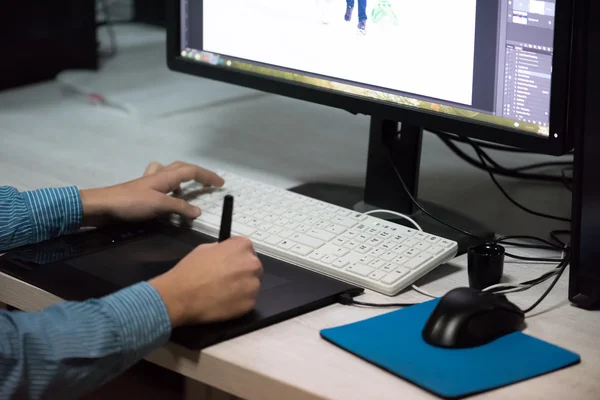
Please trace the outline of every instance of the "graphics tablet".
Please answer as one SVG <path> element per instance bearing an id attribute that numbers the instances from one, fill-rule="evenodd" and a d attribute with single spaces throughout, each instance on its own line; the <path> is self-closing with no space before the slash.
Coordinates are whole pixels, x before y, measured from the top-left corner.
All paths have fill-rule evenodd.
<path id="1" fill-rule="evenodd" d="M 191 250 L 202 243 L 212 243 L 216 239 L 187 228 L 181 228 L 158 222 L 152 222 L 136 225 L 114 226 L 66 236 L 41 243 L 18 248 L 0 257 L 0 271 L 41 288 L 64 299 L 77 301 L 101 297 L 138 282 L 148 280 L 170 269 Z M 308 270 L 259 254 L 264 268 L 264 278 L 254 311 L 243 317 L 225 322 L 178 328 L 173 331 L 171 341 L 192 349 L 200 349 L 334 303 L 340 294 L 356 295 L 362 293 L 362 289 Z"/>

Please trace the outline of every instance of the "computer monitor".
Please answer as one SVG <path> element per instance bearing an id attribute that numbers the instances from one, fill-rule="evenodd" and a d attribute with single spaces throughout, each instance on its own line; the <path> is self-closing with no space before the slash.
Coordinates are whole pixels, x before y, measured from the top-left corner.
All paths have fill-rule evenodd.
<path id="1" fill-rule="evenodd" d="M 575 18 L 581 15 L 575 7 L 580 2 L 568 0 L 336 0 L 289 1 L 268 0 L 183 0 L 169 2 L 167 11 L 168 65 L 173 70 L 317 103 L 371 116 L 370 139 L 365 188 L 350 193 L 348 188 L 307 185 L 296 190 L 346 207 L 349 198 L 363 209 L 382 208 L 412 214 L 417 210 L 402 186 L 387 156 L 390 144 L 394 148 L 393 159 L 410 193 L 417 196 L 421 143 L 423 128 L 434 129 L 547 154 L 563 154 L 572 148 L 571 130 L 576 129 L 577 93 L 583 89 L 573 78 L 577 72 Z M 480 235 L 491 234 L 466 217 L 427 203 L 427 210 L 448 222 Z M 469 239 L 418 214 L 425 230 L 460 241 L 462 252 L 469 244 Z"/>

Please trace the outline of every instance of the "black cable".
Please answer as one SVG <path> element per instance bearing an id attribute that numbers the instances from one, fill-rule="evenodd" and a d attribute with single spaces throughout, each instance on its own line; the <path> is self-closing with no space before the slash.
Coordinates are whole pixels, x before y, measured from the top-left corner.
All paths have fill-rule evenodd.
<path id="1" fill-rule="evenodd" d="M 528 248 L 540 249 L 555 250 L 563 250 L 566 245 L 561 246 L 544 239 L 533 236 L 523 235 L 511 235 L 509 236 L 504 236 L 496 239 L 496 243 L 502 243 L 519 247 Z M 544 244 L 544 246 L 534 247 L 536 245 L 529 245 L 525 243 L 507 242 L 509 240 L 514 240 L 512 239 L 521 240 L 526 240 L 537 241 Z"/>
<path id="2" fill-rule="evenodd" d="M 452 142 L 456 141 L 467 144 L 473 143 L 478 147 L 482 148 L 477 142 L 467 138 L 463 138 L 435 130 L 429 130 L 433 133 L 436 134 L 441 141 L 453 152 L 460 158 L 472 165 L 487 172 L 491 171 L 495 174 L 518 179 L 537 180 L 542 181 L 563 183 L 564 180 L 562 176 L 539 174 L 523 173 L 522 171 L 553 165 L 559 166 L 564 165 L 571 165 L 573 162 L 555 162 L 539 163 L 513 168 L 508 168 L 501 165 L 496 162 L 486 153 L 482 151 L 484 156 L 493 167 L 491 167 L 484 163 L 481 163 L 467 154 Z"/>
<path id="3" fill-rule="evenodd" d="M 560 261 L 560 259 L 554 258 L 545 258 L 531 257 L 514 255 L 514 254 L 507 252 L 505 252 L 505 256 L 511 258 L 524 261 L 543 262 L 553 262 Z"/>
<path id="4" fill-rule="evenodd" d="M 496 178 L 492 172 L 488 171 L 488 173 L 493 182 L 501 192 L 511 203 L 519 208 L 524 211 L 533 215 L 549 219 L 565 222 L 571 222 L 571 220 L 567 218 L 546 214 L 532 210 L 522 205 L 512 198 L 499 183 Z M 473 143 L 472 146 L 483 164 L 486 164 L 485 158 L 482 154 L 483 150 L 479 149 L 476 144 Z"/>
<path id="5" fill-rule="evenodd" d="M 556 166 L 571 166 L 573 165 L 573 161 L 557 161 L 553 162 L 544 162 L 536 163 L 524 166 L 513 168 L 509 168 L 509 170 L 519 172 L 533 169 L 537 169 Z"/>
<path id="6" fill-rule="evenodd" d="M 390 148 L 387 154 L 390 162 L 404 190 L 414 204 L 425 214 L 439 223 L 443 225 L 466 235 L 472 237 L 481 241 L 484 241 L 484 239 L 472 233 L 462 229 L 449 224 L 441 220 L 434 216 L 422 207 L 416 199 L 411 194 L 395 164 L 392 154 L 392 149 Z"/>
<path id="7" fill-rule="evenodd" d="M 417 303 L 372 303 L 358 301 L 353 298 L 348 294 L 343 294 L 337 297 L 338 302 L 343 305 L 358 305 L 372 307 L 379 307 L 383 308 L 396 307 L 406 307 L 411 306 L 417 304 Z"/>
<path id="8" fill-rule="evenodd" d="M 394 170 L 405 192 L 416 207 L 420 209 L 425 214 L 439 223 L 461 233 L 474 238 L 484 243 L 486 240 L 472 233 L 447 223 L 434 216 L 422 207 L 418 201 L 412 196 L 405 183 L 394 162 L 391 147 L 387 155 Z M 557 260 L 555 259 L 541 258 L 527 257 L 514 255 L 511 253 L 505 253 L 506 256 L 524 261 L 545 262 L 552 262 Z M 540 238 L 525 236 L 511 236 L 503 238 L 528 238 L 546 243 L 551 246 L 552 244 Z M 497 239 L 492 242 L 497 243 Z M 520 247 L 528 247 L 524 245 Z"/>
<path id="9" fill-rule="evenodd" d="M 559 268 L 558 272 L 555 279 L 547 289 L 537 301 L 527 309 L 523 310 L 523 313 L 527 313 L 530 312 L 538 306 L 547 296 L 554 287 L 558 281 L 568 265 L 569 265 L 570 259 L 569 253 L 567 251 L 567 256 L 563 259 L 557 268 Z"/>
<path id="10" fill-rule="evenodd" d="M 550 237 L 555 241 L 564 247 L 567 247 L 568 243 L 563 241 L 559 237 L 559 235 L 569 235 L 571 234 L 571 230 L 555 230 L 550 232 Z"/>

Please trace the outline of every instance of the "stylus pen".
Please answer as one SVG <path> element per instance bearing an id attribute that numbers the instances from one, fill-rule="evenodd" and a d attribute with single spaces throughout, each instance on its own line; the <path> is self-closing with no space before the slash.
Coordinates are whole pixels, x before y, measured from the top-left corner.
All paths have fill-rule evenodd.
<path id="1" fill-rule="evenodd" d="M 233 209 L 233 196 L 229 195 L 225 195 L 224 199 L 219 237 L 218 241 L 222 242 L 230 238 L 231 232 L 232 219 Z"/>

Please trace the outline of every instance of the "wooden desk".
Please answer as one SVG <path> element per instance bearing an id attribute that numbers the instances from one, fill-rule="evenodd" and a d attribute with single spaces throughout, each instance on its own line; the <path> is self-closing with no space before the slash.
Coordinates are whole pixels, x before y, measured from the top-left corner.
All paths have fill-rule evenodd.
<path id="1" fill-rule="evenodd" d="M 61 93 L 56 84 L 50 83 L 0 94 L 0 184 L 26 189 L 73 184 L 83 188 L 113 184 L 139 176 L 149 161 L 168 162 L 179 159 L 210 167 L 225 169 L 283 187 L 314 180 L 361 184 L 364 174 L 367 140 L 367 120 L 323 107 L 271 96 L 155 120 L 140 120 L 110 109 L 98 108 Z M 246 399 L 430 399 L 432 395 L 365 362 L 322 340 L 318 330 L 364 319 L 388 311 L 334 305 L 215 346 L 198 353 L 170 344 L 152 353 L 148 360 L 185 376 Z M 582 354 L 582 363 L 574 367 L 478 396 L 487 399 L 598 399 L 600 395 L 600 347 L 596 344 L 600 321 L 599 314 L 576 309 L 566 303 L 566 275 L 538 309 L 540 313 L 528 321 L 527 333 Z M 426 135 L 421 177 L 423 197 L 466 211 L 501 232 L 544 235 L 551 229 L 559 229 L 565 226 L 524 214 L 502 199 L 485 174 L 473 169 L 451 155 L 438 140 Z M 0 301 L 25 310 L 37 310 L 59 301 L 57 297 L 0 273 Z M 560 186 L 532 185 L 510 182 L 508 191 L 547 212 L 566 215 L 569 211 L 569 196 Z M 431 273 L 418 284 L 426 290 L 440 295 L 457 286 L 466 284 L 466 259 L 461 257 Z M 547 264 L 506 264 L 507 277 L 520 281 L 535 277 L 552 267 Z M 522 307 L 531 304 L 547 286 L 543 286 L 509 297 Z M 532 160 L 521 156 L 493 155 L 506 165 L 522 164 Z M 427 300 L 423 295 L 410 291 L 400 295 L 403 301 Z M 368 292 L 364 297 L 366 301 L 380 302 L 393 300 Z M 469 199 L 471 204 L 468 211 L 462 207 Z"/>

